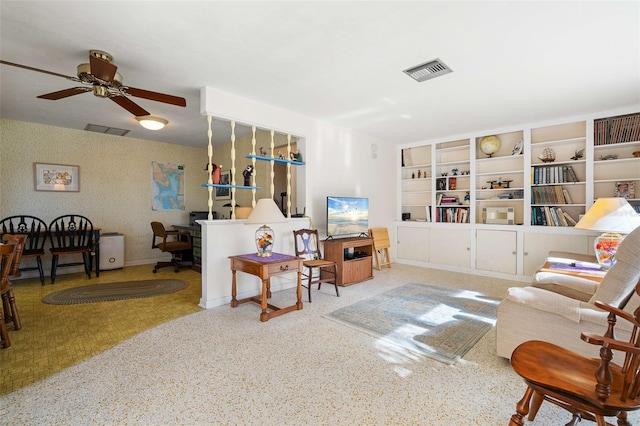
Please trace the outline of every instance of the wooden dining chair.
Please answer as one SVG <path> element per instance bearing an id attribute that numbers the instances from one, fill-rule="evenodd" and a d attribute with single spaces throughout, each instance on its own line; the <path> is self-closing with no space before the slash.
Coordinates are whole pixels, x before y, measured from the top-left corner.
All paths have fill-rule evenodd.
<path id="1" fill-rule="evenodd" d="M 336 295 L 340 297 L 337 282 L 337 267 L 336 262 L 323 259 L 319 244 L 318 231 L 309 229 L 302 229 L 293 231 L 295 246 L 295 252 L 296 256 L 304 258 L 302 275 L 306 278 L 307 283 L 302 285 L 308 289 L 308 298 L 311 303 L 311 289 L 313 284 L 318 284 L 318 290 L 320 290 L 322 283 L 332 283 L 335 287 Z"/>
<path id="2" fill-rule="evenodd" d="M 13 323 L 15 330 L 21 330 L 21 323 L 20 318 L 15 300 L 11 279 L 19 275 L 20 269 L 20 265 L 24 250 L 25 242 L 27 240 L 27 236 L 23 234 L 3 234 L 2 239 L 7 243 L 11 243 L 15 244 L 15 250 L 9 270 L 9 274 L 7 278 L 6 288 L 3 288 L 1 296 L 4 314 L 4 320 L 5 324 L 9 323 Z"/>
<path id="3" fill-rule="evenodd" d="M 26 271 L 37 270 L 40 278 L 41 284 L 45 284 L 44 272 L 42 262 L 42 258 L 45 254 L 44 246 L 48 238 L 48 225 L 41 219 L 37 217 L 28 215 L 14 215 L 0 220 L 0 234 L 23 234 L 27 237 L 22 255 L 23 258 L 35 258 L 36 266 L 26 266 L 21 263 L 20 271 Z"/>
<path id="4" fill-rule="evenodd" d="M 16 248 L 16 243 L 8 243 L 6 244 L 0 244 L 0 294 L 5 295 L 6 289 L 10 288 L 10 283 L 8 278 Z M 11 343 L 5 321 L 6 312 L 4 312 L 4 306 L 2 314 L 0 317 L 0 344 L 3 348 L 7 348 L 11 346 Z"/>
<path id="5" fill-rule="evenodd" d="M 93 246 L 93 227 L 92 223 L 88 218 L 81 215 L 70 214 L 55 218 L 49 225 L 49 236 L 51 244 L 50 251 L 52 255 L 51 276 L 51 284 L 55 283 L 58 267 L 63 267 L 83 265 L 86 274 L 89 279 L 91 278 L 91 257 Z M 82 262 L 74 261 L 76 262 L 59 263 L 60 256 L 68 256 L 71 255 L 82 255 Z"/>

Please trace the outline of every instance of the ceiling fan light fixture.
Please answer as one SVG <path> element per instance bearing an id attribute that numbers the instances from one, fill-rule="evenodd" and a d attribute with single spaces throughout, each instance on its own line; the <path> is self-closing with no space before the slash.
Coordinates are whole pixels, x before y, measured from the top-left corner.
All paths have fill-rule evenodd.
<path id="1" fill-rule="evenodd" d="M 159 130 L 163 128 L 168 124 L 168 120 L 153 116 L 149 115 L 147 116 L 137 116 L 136 119 L 140 124 L 142 126 L 150 130 Z"/>

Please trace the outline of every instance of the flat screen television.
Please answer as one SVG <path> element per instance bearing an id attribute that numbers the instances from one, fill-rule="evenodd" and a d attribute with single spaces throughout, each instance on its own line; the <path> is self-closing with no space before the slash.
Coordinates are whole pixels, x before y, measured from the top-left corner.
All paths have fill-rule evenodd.
<path id="1" fill-rule="evenodd" d="M 327 199 L 327 237 L 367 234 L 368 230 L 368 198 L 330 196 Z"/>

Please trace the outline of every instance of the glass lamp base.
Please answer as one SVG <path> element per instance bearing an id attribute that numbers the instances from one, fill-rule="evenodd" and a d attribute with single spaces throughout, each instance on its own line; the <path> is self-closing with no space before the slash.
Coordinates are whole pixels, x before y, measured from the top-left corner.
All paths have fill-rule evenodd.
<path id="1" fill-rule="evenodd" d="M 255 236 L 257 251 L 258 256 L 265 257 L 270 257 L 272 253 L 273 244 L 275 235 L 273 230 L 269 227 L 267 225 L 263 225 L 256 231 Z"/>
<path id="2" fill-rule="evenodd" d="M 609 268 L 615 264 L 615 255 L 620 243 L 623 239 L 622 235 L 615 233 L 604 233 L 594 239 L 594 248 L 598 263 L 602 266 Z"/>

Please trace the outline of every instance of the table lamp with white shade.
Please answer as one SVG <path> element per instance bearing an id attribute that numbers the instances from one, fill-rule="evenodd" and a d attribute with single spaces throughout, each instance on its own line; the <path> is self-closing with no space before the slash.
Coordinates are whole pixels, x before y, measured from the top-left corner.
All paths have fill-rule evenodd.
<path id="1" fill-rule="evenodd" d="M 604 232 L 600 236 L 596 237 L 594 244 L 595 253 L 599 264 L 606 267 L 611 267 L 615 262 L 615 254 L 620 243 L 624 238 L 625 235 L 630 233 L 640 225 L 640 216 L 628 202 L 626 199 L 619 197 L 612 197 L 610 198 L 599 198 L 589 209 L 586 213 L 575 226 L 574 228 Z"/>
<path id="2" fill-rule="evenodd" d="M 286 222 L 286 219 L 278 207 L 272 199 L 268 198 L 264 198 L 258 200 L 251 213 L 245 221 L 245 224 L 263 224 L 255 233 L 255 239 L 258 256 L 265 257 L 271 257 L 272 251 L 275 239 L 275 232 L 267 224 Z"/>

